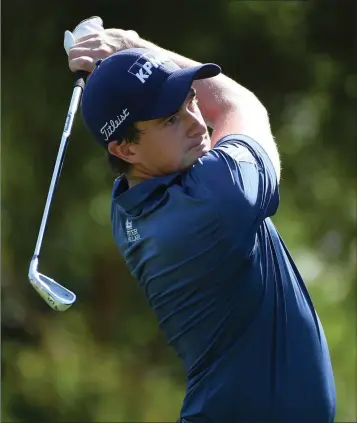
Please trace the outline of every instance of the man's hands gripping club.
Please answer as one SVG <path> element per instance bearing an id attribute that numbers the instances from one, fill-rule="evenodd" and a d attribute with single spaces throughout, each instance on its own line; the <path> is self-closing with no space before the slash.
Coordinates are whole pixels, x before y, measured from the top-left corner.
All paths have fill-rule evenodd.
<path id="1" fill-rule="evenodd" d="M 117 29 L 104 29 L 101 31 L 95 31 L 87 35 L 79 36 L 71 47 L 68 52 L 69 67 L 72 71 L 83 70 L 90 72 L 94 70 L 96 62 L 101 59 L 104 59 L 112 54 L 128 48 L 136 47 L 134 40 L 139 39 L 139 35 L 134 31 L 130 30 L 128 31 Z"/>

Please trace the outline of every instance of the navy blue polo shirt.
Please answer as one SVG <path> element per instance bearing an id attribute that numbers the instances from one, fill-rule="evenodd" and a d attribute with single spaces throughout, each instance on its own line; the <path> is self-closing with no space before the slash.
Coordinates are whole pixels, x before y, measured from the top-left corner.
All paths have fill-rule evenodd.
<path id="1" fill-rule="evenodd" d="M 302 279 L 287 248 L 270 218 L 276 213 L 279 205 L 279 189 L 276 174 L 269 157 L 258 143 L 244 135 L 230 135 L 222 139 L 187 171 L 148 180 L 135 186 L 129 190 L 125 178 L 118 178 L 114 184 L 111 216 L 115 242 L 157 317 L 160 328 L 164 331 L 168 344 L 172 346 L 183 362 L 187 378 L 187 389 L 180 416 L 192 421 L 217 422 L 332 422 L 335 414 L 335 387 L 328 349 L 323 329 Z"/>

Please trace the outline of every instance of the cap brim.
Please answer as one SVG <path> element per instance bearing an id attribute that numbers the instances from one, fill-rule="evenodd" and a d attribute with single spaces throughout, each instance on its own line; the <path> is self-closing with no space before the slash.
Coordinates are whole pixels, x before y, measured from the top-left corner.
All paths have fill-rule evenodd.
<path id="1" fill-rule="evenodd" d="M 143 121 L 161 118 L 176 113 L 184 102 L 192 85 L 193 81 L 197 80 L 210 78 L 216 76 L 221 72 L 221 68 L 217 65 L 212 63 L 209 63 L 193 67 L 176 70 L 170 75 L 162 86 L 158 95 L 150 106 L 150 110 L 143 110 L 138 119 Z"/>

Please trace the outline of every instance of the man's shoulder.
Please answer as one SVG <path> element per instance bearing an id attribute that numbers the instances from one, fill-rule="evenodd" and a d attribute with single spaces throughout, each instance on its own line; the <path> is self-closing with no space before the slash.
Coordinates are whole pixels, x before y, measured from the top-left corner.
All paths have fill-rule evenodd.
<path id="1" fill-rule="evenodd" d="M 208 177 L 209 179 L 218 176 L 215 172 L 223 172 L 227 170 L 227 176 L 236 165 L 245 163 L 259 166 L 260 168 L 265 167 L 265 164 L 271 165 L 270 161 L 266 153 L 260 144 L 250 137 L 240 134 L 230 134 L 220 139 L 204 156 L 200 158 L 192 168 L 187 171 L 187 174 L 193 178 L 203 178 Z"/>

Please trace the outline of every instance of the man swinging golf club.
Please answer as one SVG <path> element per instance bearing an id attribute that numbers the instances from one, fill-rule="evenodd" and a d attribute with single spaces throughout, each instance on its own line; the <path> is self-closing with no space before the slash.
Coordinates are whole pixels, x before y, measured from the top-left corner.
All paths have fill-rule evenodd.
<path id="1" fill-rule="evenodd" d="M 288 250 L 270 219 L 279 209 L 280 160 L 265 108 L 254 94 L 222 73 L 216 64 L 202 64 L 159 47 L 138 37 L 136 33 L 110 29 L 77 38 L 69 52 L 69 66 L 72 71 L 84 70 L 92 73 L 83 92 L 82 114 L 87 127 L 102 147 L 108 152 L 111 165 L 120 175 L 114 182 L 111 215 L 114 239 L 130 270 L 145 294 L 168 341 L 184 363 L 187 379 L 187 390 L 182 406 L 180 422 L 333 422 L 335 414 L 335 388 L 328 348 L 322 327 L 303 281 Z M 207 127 L 213 130 L 211 137 Z"/>

